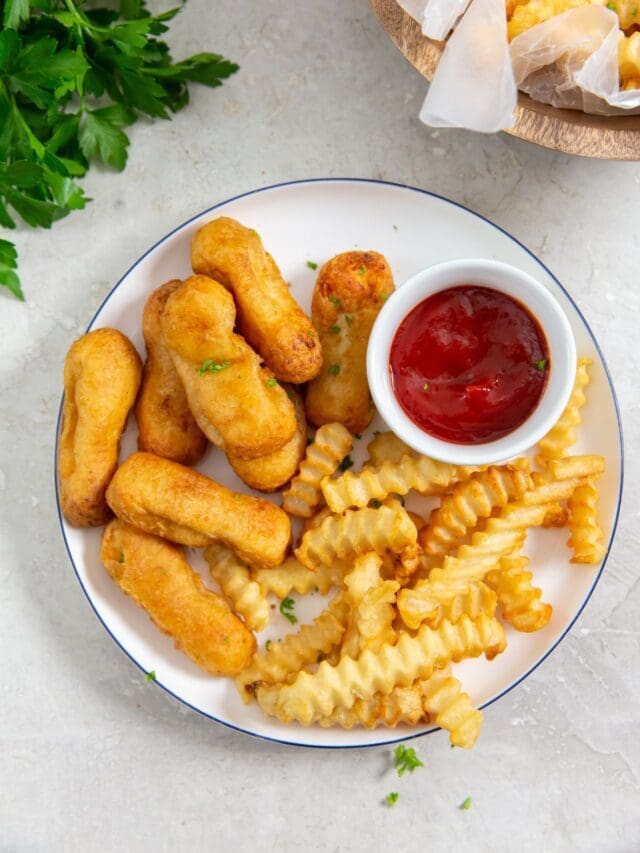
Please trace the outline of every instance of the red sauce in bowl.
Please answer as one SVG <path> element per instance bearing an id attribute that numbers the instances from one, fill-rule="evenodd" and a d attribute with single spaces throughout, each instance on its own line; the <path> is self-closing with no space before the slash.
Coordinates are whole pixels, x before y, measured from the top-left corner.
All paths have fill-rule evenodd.
<path id="1" fill-rule="evenodd" d="M 459 285 L 434 294 L 419 304 L 404 318 L 395 335 L 390 349 L 390 377 L 395 396 L 405 412 L 417 426 L 436 438 L 459 444 L 477 444 L 499 439 L 516 429 L 532 414 L 543 394 L 550 368 L 548 344 L 539 323 L 523 305 L 504 293 L 483 286 Z"/>

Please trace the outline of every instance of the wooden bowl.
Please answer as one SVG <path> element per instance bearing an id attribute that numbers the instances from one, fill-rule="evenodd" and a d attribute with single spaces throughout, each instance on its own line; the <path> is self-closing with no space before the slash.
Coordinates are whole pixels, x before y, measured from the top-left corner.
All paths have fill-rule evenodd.
<path id="1" fill-rule="evenodd" d="M 537 102 L 521 91 L 516 109 L 514 126 L 504 131 L 521 139 L 552 149 L 588 157 L 612 160 L 640 160 L 640 116 L 594 116 L 575 110 L 564 110 Z M 431 40 L 422 34 L 420 25 L 394 0 L 369 0 L 372 10 L 391 39 L 409 62 L 428 80 L 432 79 L 445 44 Z"/>

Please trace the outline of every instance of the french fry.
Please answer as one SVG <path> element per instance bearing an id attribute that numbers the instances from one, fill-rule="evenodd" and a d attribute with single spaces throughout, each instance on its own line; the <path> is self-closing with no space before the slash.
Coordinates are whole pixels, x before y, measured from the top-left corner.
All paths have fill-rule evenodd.
<path id="1" fill-rule="evenodd" d="M 204 550 L 204 557 L 209 567 L 211 576 L 219 583 L 223 593 L 230 603 L 233 610 L 242 617 L 247 628 L 252 631 L 261 631 L 268 623 L 270 615 L 270 609 L 269 604 L 259 585 L 251 579 L 249 568 L 230 550 L 219 543 L 214 543 Z"/>
<path id="2" fill-rule="evenodd" d="M 408 687 L 396 687 L 387 695 L 377 693 L 368 700 L 358 698 L 350 709 L 338 706 L 330 715 L 318 719 L 318 724 L 322 727 L 338 726 L 347 729 L 360 725 L 371 729 L 380 724 L 394 729 L 398 724 L 414 725 L 425 720 L 426 714 L 423 705 L 421 682 L 416 682 Z"/>
<path id="3" fill-rule="evenodd" d="M 502 618 L 511 624 L 517 630 L 523 632 L 533 632 L 543 629 L 552 617 L 552 606 L 541 601 L 542 590 L 532 585 L 532 574 L 527 569 L 529 558 L 520 556 L 502 558 L 498 568 L 487 573 L 485 581 L 496 593 L 502 609 Z"/>
<path id="4" fill-rule="evenodd" d="M 326 502 L 333 511 L 340 513 L 351 507 L 359 508 L 364 507 L 372 500 L 382 500 L 391 494 L 404 495 L 413 489 L 423 494 L 436 494 L 460 476 L 457 467 L 422 456 L 405 455 L 398 463 L 386 462 L 377 468 L 368 467 L 357 473 L 347 472 L 335 480 L 325 478 L 322 482 L 322 489 Z"/>
<path id="5" fill-rule="evenodd" d="M 598 508 L 598 493 L 594 478 L 590 478 L 583 485 L 578 486 L 568 501 L 569 517 L 568 525 L 571 534 L 568 543 L 573 552 L 572 563 L 583 564 L 592 564 L 599 563 L 605 555 L 605 550 L 602 531 L 600 526 Z"/>
<path id="6" fill-rule="evenodd" d="M 312 571 L 304 566 L 293 557 L 288 557 L 280 566 L 269 569 L 253 569 L 251 573 L 252 578 L 261 588 L 263 595 L 273 593 L 280 599 L 287 597 L 292 591 L 305 596 L 316 587 L 321 595 L 326 595 L 332 587 L 340 584 L 345 573 L 351 567 L 338 561 L 329 566 L 320 566 L 317 571 Z"/>
<path id="7" fill-rule="evenodd" d="M 321 482 L 323 478 L 334 473 L 343 459 L 349 454 L 353 445 L 353 438 L 347 429 L 341 423 L 331 423 L 320 427 L 317 431 L 314 440 L 306 449 L 306 455 L 300 466 L 299 473 L 293 478 L 289 487 L 283 493 L 283 508 L 291 515 L 307 518 L 311 516 L 322 501 Z"/>
<path id="8" fill-rule="evenodd" d="M 424 679 L 429 677 L 437 667 L 469 657 L 476 657 L 483 653 L 490 659 L 503 650 L 506 642 L 503 629 L 499 622 L 482 613 L 475 623 L 465 616 L 455 625 L 445 621 L 435 630 L 424 625 L 414 638 L 405 632 L 394 646 L 385 645 L 378 654 L 366 650 L 356 661 L 346 655 L 333 667 L 326 660 L 320 664 L 316 673 L 301 672 L 291 684 L 258 687 L 256 694 L 257 701 L 265 713 L 276 716 L 283 722 L 297 721 L 306 726 L 333 713 L 336 707 L 352 708 L 357 698 L 366 700 L 377 693 L 388 694 L 397 686 L 408 686 L 417 678 Z"/>
<path id="9" fill-rule="evenodd" d="M 389 431 L 381 432 L 378 431 L 367 446 L 368 456 L 367 464 L 376 467 L 380 467 L 384 462 L 399 463 L 405 455 L 417 457 L 419 455 L 393 433 Z"/>
<path id="10" fill-rule="evenodd" d="M 349 622 L 343 641 L 341 653 L 355 658 L 367 648 L 377 651 L 386 643 L 394 643 L 395 633 L 392 626 L 395 616 L 395 595 L 400 585 L 395 581 L 383 580 L 381 576 L 382 559 L 373 551 L 356 558 L 353 570 L 344 577 L 344 583 L 351 610 Z"/>
<path id="11" fill-rule="evenodd" d="M 578 361 L 573 390 L 568 403 L 558 421 L 550 431 L 540 441 L 538 447 L 539 451 L 536 457 L 537 464 L 544 468 L 549 460 L 561 458 L 577 440 L 577 428 L 581 422 L 581 415 L 580 411 L 586 401 L 584 390 L 590 381 L 588 369 L 592 362 L 587 358 L 580 358 Z"/>
<path id="12" fill-rule="evenodd" d="M 261 684 L 272 685 L 283 682 L 300 671 L 306 665 L 316 663 L 320 654 L 325 655 L 331 652 L 340 642 L 344 633 L 349 610 L 348 605 L 343 594 L 339 593 L 322 613 L 311 624 L 303 625 L 297 633 L 287 635 L 280 641 L 272 641 L 264 654 L 255 653 L 247 668 L 240 673 L 235 680 L 236 685 L 245 702 L 250 702 L 255 685 Z"/>
<path id="13" fill-rule="evenodd" d="M 534 485 L 529 473 L 521 468 L 511 465 L 493 466 L 483 471 L 476 472 L 467 479 L 456 485 L 452 493 L 442 498 L 440 506 L 432 512 L 427 525 L 420 531 L 419 541 L 426 554 L 433 556 L 443 556 L 451 551 L 469 531 L 477 525 L 479 519 L 489 517 L 495 508 L 504 506 L 510 501 L 518 500 Z"/>
<path id="14" fill-rule="evenodd" d="M 483 713 L 474 708 L 467 693 L 463 692 L 460 682 L 452 674 L 450 664 L 434 671 L 430 678 L 421 682 L 422 702 L 426 715 L 439 726 L 450 733 L 450 741 L 453 746 L 469 749 L 473 746 L 480 733 L 483 721 Z"/>
<path id="15" fill-rule="evenodd" d="M 322 565 L 330 565 L 336 558 L 342 560 L 367 551 L 375 551 L 380 554 L 388 550 L 399 552 L 404 548 L 415 543 L 417 539 L 417 532 L 415 526 L 402 506 L 398 504 L 394 507 L 365 508 L 358 510 L 350 510 L 340 516 L 328 516 L 320 526 L 307 532 L 295 554 L 297 558 L 302 564 L 315 571 Z"/>

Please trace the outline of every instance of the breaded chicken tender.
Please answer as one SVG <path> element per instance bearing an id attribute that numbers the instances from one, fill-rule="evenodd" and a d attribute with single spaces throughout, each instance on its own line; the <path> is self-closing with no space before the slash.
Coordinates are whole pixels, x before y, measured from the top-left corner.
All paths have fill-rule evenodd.
<path id="1" fill-rule="evenodd" d="M 352 433 L 363 432 L 372 420 L 374 412 L 366 375 L 366 350 L 372 326 L 385 300 L 395 289 L 391 271 L 384 257 L 373 251 L 354 251 L 341 254 L 328 261 L 320 271 L 313 294 L 312 311 L 313 322 L 320 334 L 324 357 L 321 374 L 309 384 L 306 399 L 306 412 L 310 422 L 317 426 L 333 422 L 341 422 Z"/>
<path id="2" fill-rule="evenodd" d="M 192 276 L 168 297 L 162 317 L 162 329 L 164 338 L 185 391 L 190 408 L 200 428 L 212 442 L 229 454 L 245 459 L 253 459 L 275 452 L 291 440 L 296 430 L 296 419 L 293 404 L 270 371 L 262 366 L 260 359 L 242 337 L 234 333 L 236 313 L 233 297 L 221 284 L 205 276 Z"/>
<path id="3" fill-rule="evenodd" d="M 181 548 L 158 537 L 142 532 L 119 520 L 113 520 L 105 529 L 102 541 L 101 559 L 108 572 L 121 589 L 146 611 L 151 619 L 161 631 L 174 639 L 176 647 L 207 672 L 216 675 L 234 675 L 247 666 L 256 646 L 254 636 L 232 612 L 222 596 L 205 588 L 200 577 L 188 564 Z"/>
<path id="4" fill-rule="evenodd" d="M 309 381 L 318 374 L 322 361 L 320 341 L 314 326 L 293 298 L 273 258 L 264 249 L 259 234 L 230 218 L 220 217 L 203 226 L 195 235 L 192 242 L 191 260 L 194 271 L 218 280 L 233 293 L 238 307 L 239 331 L 262 357 L 275 376 L 282 381 L 298 384 Z"/>
<path id="5" fill-rule="evenodd" d="M 269 455 L 250 460 L 245 460 L 228 455 L 228 460 L 235 473 L 250 487 L 259 491 L 268 492 L 275 491 L 287 483 L 295 475 L 304 456 L 307 444 L 307 432 L 304 405 L 300 394 L 292 389 L 286 389 L 294 405 L 297 422 L 297 429 L 292 439 L 280 449 Z"/>
<path id="6" fill-rule="evenodd" d="M 107 491 L 107 503 L 118 517 L 142 530 L 190 547 L 205 547 L 214 541 L 220 541 L 252 566 L 277 566 L 282 562 L 291 538 L 290 522 L 286 513 L 269 501 L 232 491 L 194 470 L 149 453 L 137 452 L 128 458 L 117 470 Z"/>
<path id="7" fill-rule="evenodd" d="M 105 524 L 112 515 L 105 499 L 105 492 L 117 466 L 121 436 L 140 385 L 142 367 L 140 357 L 128 338 L 115 329 L 103 328 L 88 333 L 73 343 L 66 356 L 64 371 L 64 396 L 62 428 L 58 449 L 58 466 L 61 504 L 64 515 L 74 526 L 91 527 Z"/>
<path id="8" fill-rule="evenodd" d="M 142 385 L 135 411 L 139 429 L 138 448 L 186 465 L 194 465 L 203 455 L 207 446 L 207 438 L 198 426 L 189 408 L 185 392 L 162 334 L 161 319 L 167 299 L 181 284 L 181 280 L 172 280 L 154 290 L 146 302 L 143 314 L 142 328 L 147 350 L 147 359 L 144 367 Z"/>

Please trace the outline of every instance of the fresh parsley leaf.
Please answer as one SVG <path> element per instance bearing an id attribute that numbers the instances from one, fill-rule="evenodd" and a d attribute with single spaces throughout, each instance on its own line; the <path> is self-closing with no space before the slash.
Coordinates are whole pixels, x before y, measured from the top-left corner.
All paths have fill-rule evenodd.
<path id="1" fill-rule="evenodd" d="M 396 803 L 399 797 L 399 792 L 391 792 L 386 796 L 385 801 L 388 806 L 393 807 Z"/>
<path id="2" fill-rule="evenodd" d="M 346 455 L 339 464 L 339 468 L 341 471 L 345 471 L 352 467 L 354 463 L 350 455 Z"/>
<path id="3" fill-rule="evenodd" d="M 148 681 L 156 681 L 156 673 L 154 669 L 147 674 L 146 679 Z"/>
<path id="4" fill-rule="evenodd" d="M 316 270 L 318 268 L 318 264 L 315 262 L 311 261 L 307 261 L 307 267 L 312 270 Z"/>
<path id="5" fill-rule="evenodd" d="M 204 361 L 200 367 L 195 368 L 199 376 L 203 376 L 207 373 L 217 373 L 227 368 L 231 365 L 230 361 L 217 362 L 212 359 L 208 359 Z"/>
<path id="6" fill-rule="evenodd" d="M 415 769 L 424 766 L 423 762 L 418 758 L 413 748 L 407 747 L 401 744 L 394 751 L 395 768 L 399 777 L 403 776 L 406 771 L 413 773 Z"/>
<path id="7" fill-rule="evenodd" d="M 17 29 L 23 21 L 27 20 L 29 16 L 30 8 L 29 0 L 6 0 L 4 7 L 3 23 L 4 27 L 9 28 Z"/>
<path id="8" fill-rule="evenodd" d="M 333 364 L 328 368 L 328 373 L 334 376 L 337 376 L 340 372 L 341 369 L 339 364 Z"/>
<path id="9" fill-rule="evenodd" d="M 544 358 L 534 362 L 534 366 L 538 371 L 543 372 L 546 370 L 547 363 L 547 359 Z"/>
<path id="10" fill-rule="evenodd" d="M 275 387 L 278 385 L 278 381 L 275 377 L 271 377 L 265 382 L 266 386 L 270 388 Z"/>
<path id="11" fill-rule="evenodd" d="M 120 171 L 124 168 L 127 158 L 128 137 L 121 129 L 110 121 L 99 109 L 92 112 L 86 111 L 80 125 L 79 134 L 79 144 L 82 152 L 88 160 L 98 159 Z"/>
<path id="12" fill-rule="evenodd" d="M 294 600 L 290 597 L 286 597 L 281 601 L 280 608 L 280 612 L 290 623 L 295 624 L 298 620 L 293 611 L 295 604 Z"/>
<path id="13" fill-rule="evenodd" d="M 471 797 L 467 797 L 461 804 L 459 808 L 462 810 L 467 810 L 471 809 L 472 801 Z"/>
<path id="14" fill-rule="evenodd" d="M 328 331 L 333 334 L 339 334 L 341 330 L 339 326 L 335 325 L 328 328 Z"/>
<path id="15" fill-rule="evenodd" d="M 358 275 L 361 276 L 365 275 L 366 271 L 365 267 L 363 266 L 361 266 L 357 271 Z"/>
<path id="16" fill-rule="evenodd" d="M 341 308 L 342 304 L 341 300 L 340 300 L 335 297 L 329 294 L 328 298 L 331 303 L 332 304 L 337 308 Z"/>
<path id="17" fill-rule="evenodd" d="M 118 563 L 122 564 L 125 560 L 125 556 L 124 552 L 120 552 L 118 558 Z"/>
<path id="18" fill-rule="evenodd" d="M 14 244 L 4 239 L 0 239 L 0 285 L 4 286 L 15 296 L 22 301 L 24 301 L 24 297 L 18 275 L 15 271 L 17 267 L 17 253 Z"/>

